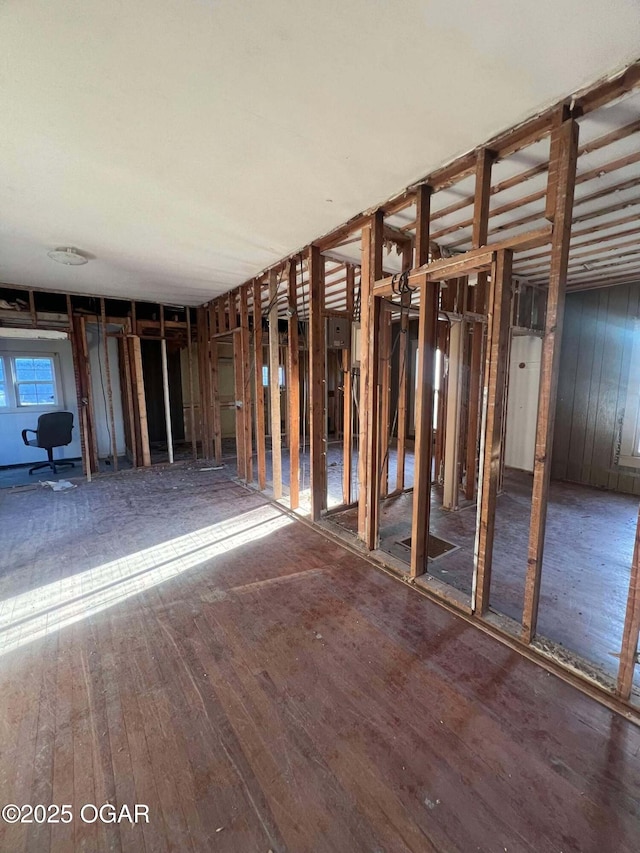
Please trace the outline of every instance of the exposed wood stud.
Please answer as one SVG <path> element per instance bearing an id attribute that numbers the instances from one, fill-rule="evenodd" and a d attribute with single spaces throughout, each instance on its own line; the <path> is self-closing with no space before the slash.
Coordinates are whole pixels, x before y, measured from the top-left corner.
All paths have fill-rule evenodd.
<path id="1" fill-rule="evenodd" d="M 359 458 L 358 462 L 359 486 L 358 533 L 370 550 L 375 548 L 377 542 L 379 502 L 378 435 L 379 431 L 378 354 L 380 301 L 374 295 L 374 284 L 382 274 L 383 214 L 380 209 L 372 216 L 362 231 L 362 254 L 360 298 L 361 324 L 360 367 L 360 394 L 359 409 L 360 417 Z"/>
<path id="2" fill-rule="evenodd" d="M 269 383 L 271 427 L 272 486 L 274 498 L 278 501 L 282 496 L 282 450 L 281 427 L 281 396 L 279 376 L 280 372 L 278 317 L 278 276 L 275 270 L 269 272 L 269 303 L 270 307 L 269 316 Z"/>
<path id="3" fill-rule="evenodd" d="M 411 546 L 411 576 L 415 578 L 427 572 L 430 518 L 432 466 L 433 458 L 433 417 L 434 375 L 439 295 L 439 284 L 425 282 L 420 285 L 420 297 L 417 370 L 415 404 L 415 428 L 414 477 Z"/>
<path id="4" fill-rule="evenodd" d="M 498 254 L 492 275 L 487 353 L 484 377 L 483 453 L 480 476 L 481 487 L 479 498 L 476 565 L 473 595 L 475 612 L 481 615 L 488 611 L 495 523 L 496 504 L 503 447 L 504 402 L 507 377 L 507 361 L 509 342 L 512 255 L 510 251 L 503 251 Z"/>
<path id="5" fill-rule="evenodd" d="M 160 334 L 161 338 L 160 342 L 161 354 L 162 381 L 166 436 L 168 459 L 169 464 L 174 463 L 173 433 L 172 426 L 168 369 L 167 352 L 167 343 L 165 335 L 165 321 L 164 306 L 160 304 Z"/>
<path id="6" fill-rule="evenodd" d="M 125 388 L 126 413 L 129 426 L 129 438 L 131 446 L 132 462 L 134 468 L 138 468 L 138 442 L 136 436 L 138 426 L 135 417 L 135 413 L 133 396 L 132 373 L 129 350 L 128 337 L 130 333 L 131 321 L 127 317 L 123 336 L 120 341 L 120 349 L 123 365 L 122 374 L 124 378 Z"/>
<path id="7" fill-rule="evenodd" d="M 37 313 L 35 303 L 35 297 L 33 289 L 29 289 L 28 293 L 29 305 L 29 309 L 31 317 L 31 324 L 33 328 L 36 328 L 38 324 Z"/>
<path id="8" fill-rule="evenodd" d="M 343 476 L 342 481 L 343 503 L 348 505 L 351 501 L 352 483 L 353 440 L 353 398 L 351 326 L 353 319 L 355 288 L 355 270 L 353 264 L 346 264 L 346 304 L 349 317 L 349 333 L 346 347 L 342 353 L 343 399 Z"/>
<path id="9" fill-rule="evenodd" d="M 248 301 L 249 285 L 245 285 L 240 288 L 239 294 L 240 308 L 240 341 L 242 357 L 242 398 L 243 416 L 242 420 L 245 464 L 245 479 L 250 483 L 253 479 L 252 419 L 251 377 L 250 364 L 250 342 Z"/>
<path id="10" fill-rule="evenodd" d="M 287 409 L 289 428 L 289 481 L 290 509 L 297 509 L 299 505 L 300 451 L 300 394 L 298 317 L 297 296 L 297 259 L 292 259 L 289 264 L 288 271 L 288 346 L 287 350 L 288 360 Z"/>
<path id="11" fill-rule="evenodd" d="M 391 306 L 381 300 L 380 313 L 380 326 L 378 375 L 380 390 L 380 436 L 379 445 L 380 462 L 378 467 L 380 483 L 380 497 L 385 498 L 388 494 L 388 478 L 391 419 L 390 414 L 391 372 L 391 351 L 392 347 L 391 332 Z"/>
<path id="12" fill-rule="evenodd" d="M 468 392 L 466 458 L 465 467 L 465 497 L 472 501 L 476 492 L 476 474 L 478 466 L 478 442 L 480 403 L 480 390 L 484 327 L 481 322 L 475 322 L 472 327 L 470 368 Z M 477 151 L 472 248 L 477 249 L 486 244 L 488 237 L 489 213 L 492 165 L 495 159 L 495 153 L 484 148 Z M 473 291 L 473 309 L 478 314 L 485 314 L 486 308 L 487 271 L 480 271 L 475 278 L 475 287 L 467 289 Z"/>
<path id="13" fill-rule="evenodd" d="M 187 347 L 188 369 L 189 397 L 190 402 L 189 407 L 189 419 L 193 458 L 197 461 L 197 440 L 195 414 L 194 385 L 193 366 L 193 350 L 192 339 L 191 316 L 191 310 L 189 306 L 185 306 L 187 330 Z"/>
<path id="14" fill-rule="evenodd" d="M 263 348 L 262 308 L 261 289 L 261 284 L 259 280 L 253 280 L 253 333 L 254 355 L 254 383 L 255 405 L 255 424 L 258 486 L 263 491 L 266 487 L 266 450 L 265 427 L 265 411 L 263 377 L 263 365 L 264 361 Z"/>
<path id="15" fill-rule="evenodd" d="M 116 437 L 113 396 L 111 377 L 110 362 L 108 347 L 107 329 L 105 303 L 104 298 L 100 298 L 100 313 L 101 331 L 105 368 L 106 387 L 107 399 L 107 415 L 109 419 L 112 458 L 114 471 L 118 472 L 117 435 Z"/>
<path id="16" fill-rule="evenodd" d="M 140 454 L 142 458 L 142 465 L 148 468 L 151 464 L 151 458 L 148 431 L 148 425 L 141 352 L 140 337 L 133 335 L 129 338 L 132 369 L 132 374 L 134 389 L 134 408 L 139 428 L 140 448 Z"/>
<path id="17" fill-rule="evenodd" d="M 624 700 L 629 700 L 631 693 L 635 669 L 637 665 L 638 644 L 640 631 L 640 513 L 639 513 L 636 531 L 624 625 L 616 692 Z"/>
<path id="18" fill-rule="evenodd" d="M 457 510 L 459 505 L 460 465 L 460 448 L 462 384 L 465 321 L 455 320 L 450 323 L 449 331 L 447 397 L 443 457 L 443 470 L 444 476 L 442 506 L 448 510 Z M 454 282 L 449 282 L 452 291 Z"/>
<path id="19" fill-rule="evenodd" d="M 244 418 L 246 413 L 244 409 L 244 392 L 243 383 L 244 379 L 242 343 L 237 324 L 237 300 L 238 290 L 229 293 L 229 306 L 231 325 L 234 332 L 232 338 L 233 356 L 234 392 L 235 424 L 237 475 L 239 479 L 246 479 L 247 474 L 245 434 L 244 427 Z"/>
<path id="20" fill-rule="evenodd" d="M 432 189 L 428 184 L 421 184 L 416 191 L 416 199 L 417 213 L 416 217 L 415 266 L 416 268 L 428 263 L 429 259 L 430 233 L 430 208 Z"/>
<path id="21" fill-rule="evenodd" d="M 308 253 L 310 298 L 309 305 L 310 317 L 309 321 L 310 337 L 309 343 L 310 377 L 310 422 L 309 426 L 310 438 L 311 474 L 311 519 L 317 522 L 326 506 L 326 462 L 325 381 L 325 329 L 324 306 L 324 260 L 317 246 L 311 245 Z"/>
<path id="22" fill-rule="evenodd" d="M 579 129 L 576 120 L 570 119 L 561 127 L 558 154 L 559 163 L 550 273 L 541 366 L 541 372 L 536 439 L 530 532 L 523 618 L 523 640 L 528 643 L 533 639 L 536 629 L 543 556 L 554 424 L 565 294 L 575 180 Z"/>

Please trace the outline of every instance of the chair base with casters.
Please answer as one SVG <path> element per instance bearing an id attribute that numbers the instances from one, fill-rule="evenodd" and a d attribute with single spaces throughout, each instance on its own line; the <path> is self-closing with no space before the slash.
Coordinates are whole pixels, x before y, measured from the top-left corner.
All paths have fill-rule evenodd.
<path id="1" fill-rule="evenodd" d="M 29 469 L 29 475 L 38 470 L 45 468 L 51 469 L 55 475 L 59 472 L 57 468 L 74 467 L 74 463 L 70 461 L 53 459 L 53 448 L 69 445 L 72 439 L 73 419 L 73 414 L 68 412 L 53 412 L 40 415 L 36 431 L 27 429 L 22 431 L 22 437 L 24 445 L 46 449 L 48 461 L 36 464 Z M 33 433 L 37 438 L 28 440 L 27 433 Z"/>
<path id="2" fill-rule="evenodd" d="M 35 471 L 45 468 L 51 468 L 54 474 L 58 473 L 58 468 L 69 467 L 75 467 L 75 463 L 70 461 L 60 460 L 53 460 L 53 448 L 48 448 L 47 451 L 48 457 L 48 461 L 36 464 L 30 468 L 28 472 L 30 476 Z"/>

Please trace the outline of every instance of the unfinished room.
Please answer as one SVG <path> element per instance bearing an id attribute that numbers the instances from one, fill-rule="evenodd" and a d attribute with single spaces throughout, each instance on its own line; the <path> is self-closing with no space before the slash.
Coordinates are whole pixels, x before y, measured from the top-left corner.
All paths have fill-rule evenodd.
<path id="1" fill-rule="evenodd" d="M 27 0 L 0 8 L 4 50 L 0 262 L 0 851 L 219 851 L 223 853 L 469 853 L 637 853 L 640 843 L 640 8 L 631 0 L 522 4 L 412 0 L 382 4 L 144 0 L 131 6 Z"/>

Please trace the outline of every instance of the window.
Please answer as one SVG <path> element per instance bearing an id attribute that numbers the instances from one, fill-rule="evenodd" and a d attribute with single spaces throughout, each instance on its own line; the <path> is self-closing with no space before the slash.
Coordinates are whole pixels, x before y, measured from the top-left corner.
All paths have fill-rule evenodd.
<path id="1" fill-rule="evenodd" d="M 8 404 L 8 399 L 6 383 L 6 375 L 4 363 L 4 359 L 0 357 L 0 407 L 6 407 Z"/>
<path id="2" fill-rule="evenodd" d="M 14 409 L 31 407 L 41 409 L 52 407 L 57 407 L 62 403 L 59 389 L 55 355 L 4 354 L 0 356 L 0 407 Z"/>
<path id="3" fill-rule="evenodd" d="M 269 384 L 269 369 L 268 365 L 263 365 L 262 372 L 262 381 L 263 387 L 267 387 Z M 280 365 L 279 368 L 279 387 L 285 387 L 285 373 L 284 366 Z"/>
<path id="4" fill-rule="evenodd" d="M 634 327 L 630 370 L 625 407 L 623 418 L 619 449 L 617 456 L 617 461 L 619 465 L 634 467 L 640 467 L 640 321 L 636 321 Z"/>

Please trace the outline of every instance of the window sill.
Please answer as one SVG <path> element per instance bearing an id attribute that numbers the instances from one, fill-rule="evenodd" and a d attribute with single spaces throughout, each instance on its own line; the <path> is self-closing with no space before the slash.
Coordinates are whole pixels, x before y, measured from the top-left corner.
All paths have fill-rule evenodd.
<path id="1" fill-rule="evenodd" d="M 636 456 L 626 456 L 620 455 L 618 459 L 618 466 L 640 469 L 640 457 Z"/>

